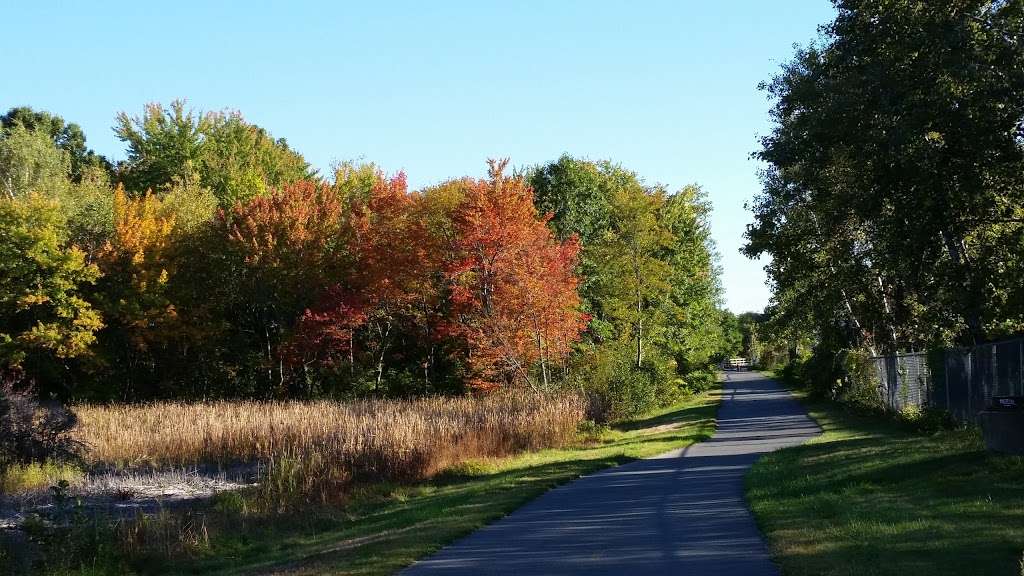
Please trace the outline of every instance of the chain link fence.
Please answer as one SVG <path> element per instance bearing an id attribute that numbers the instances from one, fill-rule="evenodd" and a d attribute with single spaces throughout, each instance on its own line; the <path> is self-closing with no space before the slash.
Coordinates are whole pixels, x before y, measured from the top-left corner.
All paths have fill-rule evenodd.
<path id="1" fill-rule="evenodd" d="M 969 349 L 949 349 L 926 353 L 912 353 L 875 357 L 870 360 L 878 377 L 879 396 L 885 406 L 892 411 L 903 411 L 909 408 L 933 408 L 947 411 L 960 422 L 976 422 L 980 411 L 986 407 L 993 396 L 1024 396 L 1024 337 L 1010 340 L 983 344 Z"/>

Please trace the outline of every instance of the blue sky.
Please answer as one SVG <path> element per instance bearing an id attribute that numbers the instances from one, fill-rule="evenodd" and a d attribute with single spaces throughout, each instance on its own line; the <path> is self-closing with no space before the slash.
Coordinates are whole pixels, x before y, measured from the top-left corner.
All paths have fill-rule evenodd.
<path id="1" fill-rule="evenodd" d="M 758 191 L 757 164 L 748 157 L 768 128 L 768 100 L 756 87 L 793 54 L 793 43 L 806 44 L 834 13 L 828 0 L 626 1 L 314 2 L 106 2 L 15 2 L 5 7 L 0 49 L 6 70 L 0 83 L 0 109 L 23 104 L 54 112 L 83 126 L 91 147 L 112 158 L 123 158 L 123 147 L 110 130 L 117 111 L 139 114 L 145 102 L 186 98 L 196 110 L 234 109 L 288 142 L 324 173 L 335 160 L 366 159 L 389 171 L 405 170 L 413 187 L 463 175 L 483 175 L 486 157 L 510 157 L 516 167 L 546 162 L 563 154 L 616 161 L 653 182 L 677 188 L 689 183 L 702 184 L 714 204 L 713 233 L 723 260 L 727 307 L 737 312 L 762 309 L 770 297 L 761 263 L 749 261 L 737 252 L 749 217 L 743 206 Z"/>

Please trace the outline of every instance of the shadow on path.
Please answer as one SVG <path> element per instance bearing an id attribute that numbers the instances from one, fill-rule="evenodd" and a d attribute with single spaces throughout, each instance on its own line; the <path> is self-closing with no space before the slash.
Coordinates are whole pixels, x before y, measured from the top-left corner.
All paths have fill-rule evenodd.
<path id="1" fill-rule="evenodd" d="M 760 576 L 778 574 L 743 496 L 743 477 L 750 466 L 762 453 L 804 442 L 821 431 L 789 393 L 774 382 L 755 373 L 731 373 L 725 385 L 715 436 L 707 442 L 595 473 L 551 491 L 504 518 L 473 533 L 401 572 L 407 576 L 440 575 L 663 574 Z"/>

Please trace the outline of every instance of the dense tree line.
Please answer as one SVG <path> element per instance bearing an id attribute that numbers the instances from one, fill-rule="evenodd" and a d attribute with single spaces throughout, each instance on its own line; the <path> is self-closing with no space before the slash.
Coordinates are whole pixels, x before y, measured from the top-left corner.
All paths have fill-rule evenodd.
<path id="1" fill-rule="evenodd" d="M 938 3 L 915 0 L 835 0 L 838 16 L 764 87 L 774 100 L 773 127 L 756 156 L 766 163 L 763 192 L 753 204 L 755 222 L 748 230 L 747 254 L 772 256 L 768 271 L 774 290 L 772 322 L 796 335 L 811 335 L 824 357 L 850 348 L 876 354 L 942 345 L 968 344 L 1018 333 L 1024 328 L 1024 93 L 1024 3 L 1019 0 L 960 0 Z"/>
<path id="2" fill-rule="evenodd" d="M 148 105 L 141 116 L 118 115 L 114 131 L 126 146 L 126 160 L 113 164 L 88 149 L 80 127 L 51 114 L 18 107 L 3 117 L 0 156 L 0 368 L 35 381 L 43 392 L 73 399 L 128 400 L 167 398 L 411 395 L 522 386 L 544 389 L 578 385 L 608 399 L 610 411 L 644 410 L 707 378 L 699 373 L 720 346 L 718 274 L 708 228 L 709 206 L 701 190 L 691 185 L 673 194 L 610 162 L 592 162 L 568 157 L 512 175 L 503 161 L 491 163 L 486 178 L 458 178 L 413 192 L 402 174 L 388 175 L 371 164 L 340 163 L 327 178 L 314 172 L 299 153 L 236 113 L 197 114 L 177 101 L 170 106 Z"/>

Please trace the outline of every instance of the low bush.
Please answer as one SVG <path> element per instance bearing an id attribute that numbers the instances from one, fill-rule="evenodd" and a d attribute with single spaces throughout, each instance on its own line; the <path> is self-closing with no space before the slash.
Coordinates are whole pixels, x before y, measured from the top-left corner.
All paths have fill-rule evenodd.
<path id="1" fill-rule="evenodd" d="M 693 394 L 697 394 L 708 391 L 716 385 L 718 378 L 716 372 L 710 367 L 695 371 L 683 377 L 681 387 L 688 393 Z"/>
<path id="2" fill-rule="evenodd" d="M 881 400 L 878 395 L 877 378 L 873 371 L 868 353 L 857 349 L 844 349 L 837 351 L 816 349 L 808 358 L 791 361 L 777 372 L 777 377 L 787 385 L 807 391 L 812 398 L 839 401 L 860 409 L 877 410 L 881 407 Z"/>
<path id="3" fill-rule="evenodd" d="M 874 412 L 882 411 L 883 405 L 878 386 L 878 377 L 871 363 L 870 354 L 863 350 L 840 350 L 833 362 L 838 372 L 834 387 L 830 391 L 829 397 L 859 409 Z"/>
<path id="4" fill-rule="evenodd" d="M 683 393 L 672 365 L 657 357 L 647 357 L 639 366 L 635 366 L 631 361 L 629 365 L 621 365 L 608 384 L 606 404 L 608 408 L 607 420 L 620 420 L 639 416 L 658 408 L 666 406 L 678 400 Z"/>
<path id="5" fill-rule="evenodd" d="M 34 463 L 51 462 L 57 465 L 77 461 L 82 445 L 70 434 L 77 421 L 75 414 L 57 402 L 43 402 L 37 398 L 31 386 L 16 376 L 7 375 L 0 383 L 0 473 L 6 478 L 6 468 L 16 465 L 28 465 Z"/>
<path id="6" fill-rule="evenodd" d="M 860 414 L 885 416 L 893 419 L 916 431 L 929 433 L 959 427 L 948 411 L 926 407 L 908 406 L 897 414 L 887 409 L 880 393 L 878 376 L 872 363 L 870 352 L 858 349 L 845 349 L 835 352 L 819 349 L 804 361 L 790 362 L 776 376 L 789 386 L 805 390 L 815 399 L 839 402 L 847 409 Z"/>
<path id="7" fill-rule="evenodd" d="M 783 366 L 775 371 L 775 377 L 780 381 L 792 388 L 803 389 L 809 388 L 804 378 L 803 369 L 804 361 L 800 359 L 796 359 L 787 363 Z"/>
<path id="8" fill-rule="evenodd" d="M 639 416 L 658 408 L 670 405 L 686 395 L 697 394 L 712 388 L 717 380 L 716 372 L 709 367 L 680 376 L 677 370 L 676 361 L 650 352 L 637 367 L 634 350 L 628 346 L 607 343 L 579 354 L 572 372 L 574 376 L 570 383 L 582 391 L 588 398 L 588 418 L 600 424 Z"/>
<path id="9" fill-rule="evenodd" d="M 948 411 L 932 408 L 907 407 L 899 415 L 900 420 L 914 431 L 928 434 L 946 430 L 952 430 L 962 427 Z"/>

